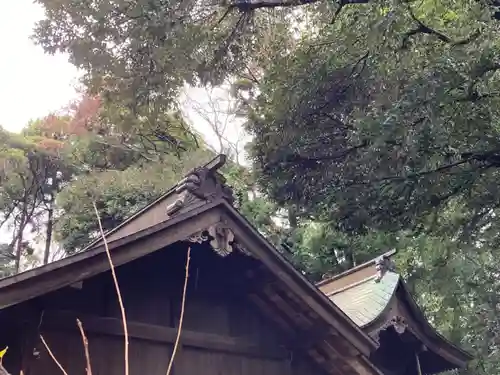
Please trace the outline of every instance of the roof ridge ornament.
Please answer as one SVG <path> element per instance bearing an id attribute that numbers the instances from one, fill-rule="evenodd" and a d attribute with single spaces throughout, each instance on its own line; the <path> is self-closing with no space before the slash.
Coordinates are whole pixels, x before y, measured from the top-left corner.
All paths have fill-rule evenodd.
<path id="1" fill-rule="evenodd" d="M 376 259 L 375 261 L 375 265 L 377 272 L 376 276 L 375 277 L 375 282 L 379 283 L 387 272 L 395 272 L 396 270 L 395 264 L 391 257 L 384 254 Z"/>
<path id="2" fill-rule="evenodd" d="M 170 217 L 184 207 L 200 199 L 206 202 L 211 202 L 220 199 L 224 199 L 231 204 L 234 202 L 233 191 L 230 187 L 226 185 L 226 179 L 218 171 L 227 162 L 227 155 L 220 154 L 204 165 L 193 169 L 177 184 L 174 191 L 179 197 L 172 204 L 167 207 L 167 213 Z"/>

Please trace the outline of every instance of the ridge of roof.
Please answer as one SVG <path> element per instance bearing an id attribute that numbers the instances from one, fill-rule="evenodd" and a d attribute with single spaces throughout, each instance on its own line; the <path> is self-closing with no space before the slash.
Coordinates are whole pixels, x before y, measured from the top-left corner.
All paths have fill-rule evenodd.
<path id="1" fill-rule="evenodd" d="M 349 269 L 331 277 L 322 280 L 316 283 L 316 286 L 319 287 L 354 273 L 368 267 L 376 264 L 378 260 L 382 258 L 389 259 L 397 253 L 397 249 L 393 249 L 386 252 L 368 261 Z"/>
<path id="2" fill-rule="evenodd" d="M 175 195 L 178 197 L 173 202 L 166 207 L 165 219 L 169 219 L 180 212 L 185 206 L 190 206 L 194 207 L 194 201 L 198 200 L 202 203 L 210 202 L 220 198 L 225 198 L 231 204 L 234 200 L 232 193 L 232 189 L 225 185 L 226 179 L 217 171 L 227 163 L 227 156 L 223 154 L 219 154 L 211 160 L 206 163 L 187 172 L 181 180 L 152 202 L 134 213 L 116 227 L 104 233 L 106 239 L 119 231 L 134 220 L 149 210 L 168 198 Z M 99 236 L 81 251 L 85 251 L 98 245 L 103 242 L 102 236 Z M 211 179 L 214 183 L 210 184 Z"/>
<path id="3" fill-rule="evenodd" d="M 164 193 L 156 199 L 142 208 L 136 211 L 116 227 L 105 232 L 104 236 L 106 239 L 111 235 L 115 233 L 159 203 L 176 193 L 180 193 L 185 189 L 189 189 L 186 185 L 190 182 L 196 183 L 196 179 L 190 178 L 192 176 L 197 176 L 201 171 L 205 172 L 203 178 L 207 178 L 216 174 L 223 184 L 225 180 L 217 171 L 227 162 L 227 156 L 223 154 L 219 154 L 203 165 L 192 169 L 179 182 L 172 186 Z M 49 272 L 54 269 L 65 266 L 66 264 L 86 257 L 91 250 L 96 250 L 99 244 L 102 243 L 102 235 L 87 245 L 81 250 L 61 259 L 0 279 L 0 288 L 12 282 L 23 281 L 46 271 Z M 147 229 L 160 226 L 161 222 Z M 189 190 L 195 190 L 196 186 L 190 186 Z M 108 242 L 110 249 L 114 247 L 111 242 Z M 210 201 L 213 202 L 218 198 L 214 196 Z M 145 231 L 141 230 L 138 234 Z M 181 221 L 183 215 L 180 216 Z"/>
<path id="4" fill-rule="evenodd" d="M 432 346 L 434 341 L 440 342 L 444 352 L 440 355 L 452 364 L 459 367 L 473 358 L 471 354 L 454 344 L 437 331 L 429 322 L 411 294 L 401 276 L 395 271 L 391 258 L 396 254 L 396 250 L 391 250 L 373 259 L 346 271 L 317 283 L 316 286 L 347 314 L 358 326 L 369 331 L 374 324 L 384 316 L 394 297 L 406 305 L 408 317 L 412 319 L 417 324 L 423 335 L 422 339 Z"/>
<path id="5" fill-rule="evenodd" d="M 368 282 L 373 281 L 378 284 L 379 284 L 380 280 L 377 280 L 377 275 L 372 275 L 365 278 L 355 282 L 351 284 L 349 284 L 343 287 L 338 288 L 333 291 L 325 293 L 328 297 L 330 297 L 356 287 L 362 284 L 364 284 Z M 391 274 L 395 274 L 399 279 L 399 274 L 390 271 Z"/>

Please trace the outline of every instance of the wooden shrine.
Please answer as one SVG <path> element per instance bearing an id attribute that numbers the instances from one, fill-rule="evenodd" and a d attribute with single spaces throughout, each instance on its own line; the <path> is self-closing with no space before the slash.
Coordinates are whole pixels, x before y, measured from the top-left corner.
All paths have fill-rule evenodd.
<path id="1" fill-rule="evenodd" d="M 175 355 L 171 375 L 346 375 L 415 374 L 412 358 L 421 362 L 422 375 L 466 365 L 471 356 L 445 341 L 420 317 L 400 278 L 387 271 L 376 284 L 373 275 L 378 266 L 371 263 L 322 283 L 317 287 L 304 278 L 233 206 L 232 192 L 218 171 L 226 159 L 222 155 L 205 165 L 194 170 L 163 196 L 106 234 L 106 240 L 115 268 L 125 307 L 130 345 L 130 375 L 165 375 L 178 332 L 188 250 L 190 255 L 180 346 Z M 99 238 L 82 252 L 64 259 L 5 279 L 0 280 L 0 348 L 9 347 L 2 364 L 11 374 L 52 375 L 61 372 L 42 341 L 41 336 L 68 374 L 86 375 L 84 347 L 76 321 L 81 319 L 88 341 L 93 375 L 124 375 L 124 343 L 122 319 L 104 242 Z M 367 313 L 370 304 L 353 303 L 351 296 L 363 286 L 376 294 L 380 286 L 387 294 L 383 308 Z M 405 353 L 400 356 L 388 353 L 395 348 Z"/>

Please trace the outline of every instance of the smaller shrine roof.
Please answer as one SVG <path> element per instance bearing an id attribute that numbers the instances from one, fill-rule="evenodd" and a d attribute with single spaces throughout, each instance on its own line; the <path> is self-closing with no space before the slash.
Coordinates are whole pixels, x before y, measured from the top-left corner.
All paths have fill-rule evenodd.
<path id="1" fill-rule="evenodd" d="M 432 374 L 457 368 L 465 367 L 468 361 L 472 359 L 471 355 L 449 341 L 432 327 L 411 295 L 402 277 L 396 272 L 392 257 L 396 251 L 391 251 L 379 257 L 319 283 L 316 286 L 334 303 L 357 325 L 366 333 L 376 340 L 380 340 L 378 335 L 392 325 L 399 331 L 408 333 L 424 348 L 426 355 L 422 354 L 422 366 L 426 369 L 425 374 Z"/>
<path id="2" fill-rule="evenodd" d="M 378 318 L 385 310 L 394 294 L 399 283 L 400 277 L 397 273 L 391 272 L 387 272 L 381 280 L 377 282 L 375 275 L 364 279 L 359 282 L 337 290 L 326 295 L 360 327 L 364 327 L 368 325 Z"/>

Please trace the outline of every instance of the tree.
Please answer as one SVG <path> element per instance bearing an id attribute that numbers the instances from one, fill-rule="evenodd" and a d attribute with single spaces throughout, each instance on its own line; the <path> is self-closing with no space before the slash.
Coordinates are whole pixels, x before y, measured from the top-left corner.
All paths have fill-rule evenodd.
<path id="1" fill-rule="evenodd" d="M 103 108 L 113 125 L 125 132 L 144 131 L 151 127 L 160 126 L 166 135 L 179 136 L 167 126 L 162 116 L 175 110 L 179 93 L 186 83 L 193 85 L 209 83 L 216 86 L 225 81 L 227 77 L 248 72 L 251 61 L 270 51 L 270 43 L 256 40 L 255 35 L 265 35 L 268 29 L 279 24 L 283 35 L 279 38 L 286 44 L 290 32 L 283 25 L 289 24 L 291 11 L 283 10 L 283 16 L 277 17 L 264 13 L 253 15 L 247 12 L 234 12 L 228 4 L 186 0 L 172 2 L 160 0 L 118 1 L 102 1 L 92 0 L 81 4 L 67 0 L 36 0 L 46 9 L 45 18 L 38 23 L 33 38 L 49 53 L 63 52 L 69 54 L 71 62 L 85 73 L 83 80 L 86 91 L 101 98 Z"/>
<path id="2" fill-rule="evenodd" d="M 96 220 L 92 202 L 96 202 L 104 230 L 109 230 L 114 228 L 135 212 L 147 205 L 164 193 L 179 180 L 190 170 L 208 160 L 212 154 L 206 150 L 200 149 L 188 152 L 180 160 L 176 155 L 164 156 L 162 162 L 149 162 L 145 164 L 132 164 L 124 169 L 93 170 L 86 174 L 80 176 L 65 187 L 59 195 L 57 202 L 57 209 L 61 212 L 57 224 L 57 239 L 69 254 L 79 251 L 99 236 L 99 228 Z"/>
<path id="3" fill-rule="evenodd" d="M 38 26 L 35 39 L 49 52 L 68 52 L 74 64 L 86 71 L 85 84 L 92 94 L 100 94 L 99 132 L 73 139 L 72 156 L 88 169 L 62 191 L 56 204 L 68 214 L 60 217 L 60 237 L 72 251 L 80 249 L 96 231 L 83 198 L 91 191 L 109 228 L 120 222 L 132 208 L 147 203 L 167 179 L 159 178 L 170 171 L 164 162 L 174 163 L 168 147 L 158 152 L 158 146 L 175 145 L 189 127 L 173 118 L 180 88 L 185 84 L 219 84 L 228 79 L 239 102 L 238 113 L 246 115 L 247 127 L 255 139 L 252 143 L 253 175 L 239 166 L 229 166 L 226 172 L 237 193 L 237 205 L 274 243 L 291 248 L 297 265 L 312 279 L 344 270 L 392 246 L 400 249 L 399 265 L 430 317 L 447 336 L 476 350 L 479 359 L 472 372 L 494 374 L 499 365 L 498 269 L 494 260 L 498 257 L 498 126 L 498 4 L 493 1 L 415 1 L 379 2 L 364 0 L 330 2 L 281 0 L 230 1 L 225 3 L 145 1 L 88 1 L 84 5 L 69 1 L 40 0 L 47 10 L 47 17 Z M 212 126 L 222 142 L 219 124 L 216 118 Z M 107 180 L 109 189 L 100 189 L 96 180 Z M 191 155 L 188 146 L 178 156 Z M 140 174 L 144 188 L 133 179 Z M 155 130 L 158 123 L 162 132 L 159 139 Z"/>
<path id="4" fill-rule="evenodd" d="M 62 146 L 61 142 L 54 139 L 28 133 L 19 135 L 6 132 L 1 129 L 1 136 L 2 140 L 0 156 L 2 160 L 2 169 L 0 173 L 1 184 L 0 193 L 1 199 L 0 208 L 3 218 L 2 224 L 10 224 L 13 236 L 11 242 L 5 245 L 4 253 L 10 251 L 15 262 L 14 270 L 19 271 L 21 264 L 21 259 L 24 253 L 32 254 L 34 250 L 30 239 L 26 239 L 26 230 L 30 229 L 31 233 L 39 231 L 41 218 L 51 200 L 54 182 L 70 178 L 71 170 L 61 162 L 59 152 Z"/>
<path id="5" fill-rule="evenodd" d="M 441 207 L 452 198 L 472 193 L 481 178 L 484 182 L 494 177 L 496 149 L 495 108 L 498 101 L 494 88 L 497 83 L 495 46 L 491 43 L 496 32 L 493 26 L 486 33 L 472 37 L 477 26 L 470 22 L 448 44 L 431 34 L 409 48 L 401 49 L 401 43 L 411 43 L 400 36 L 400 29 L 411 28 L 411 15 L 423 18 L 427 12 L 440 10 L 431 2 L 422 9 L 408 8 L 407 20 L 402 16 L 387 20 L 389 10 L 375 5 L 365 12 L 354 10 L 337 19 L 336 29 L 306 40 L 293 52 L 281 58 L 267 72 L 251 126 L 255 138 L 254 161 L 262 173 L 262 183 L 269 187 L 268 193 L 281 202 L 298 203 L 314 216 L 324 212 L 321 206 L 335 207 L 330 218 L 355 231 L 375 226 L 384 229 L 405 228 L 417 226 L 416 218 L 424 218 L 437 207 Z M 364 34 L 364 28 L 385 22 L 389 27 L 381 44 L 373 44 L 372 38 Z M 456 13 L 456 22 L 463 23 L 471 21 L 468 13 Z M 329 44 L 312 48 L 326 40 Z M 282 66 L 288 66 L 286 74 L 282 74 Z M 336 40 L 330 39 L 335 31 Z M 280 176 L 281 182 L 272 177 Z M 491 201 L 485 204 L 491 209 Z"/>
<path id="6" fill-rule="evenodd" d="M 326 13 L 314 11 L 317 30 L 304 34 L 298 44 L 266 66 L 255 90 L 258 94 L 250 103 L 248 128 L 253 135 L 252 156 L 259 183 L 263 190 L 282 207 L 295 207 L 300 224 L 310 223 L 307 233 L 291 243 L 309 271 L 317 276 L 352 264 L 389 246 L 401 249 L 399 263 L 421 303 L 440 330 L 452 339 L 474 349 L 478 356 L 474 373 L 496 373 L 499 361 L 498 350 L 497 283 L 498 268 L 493 260 L 498 256 L 498 166 L 497 162 L 498 52 L 496 45 L 499 30 L 490 8 L 482 3 L 454 3 L 426 1 L 393 4 L 373 3 L 346 6 L 336 15 L 333 25 L 325 26 Z M 346 257 L 340 249 L 345 249 L 355 260 L 338 265 Z"/>

